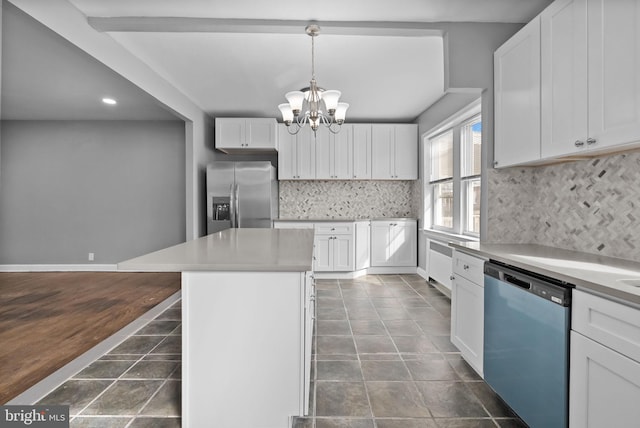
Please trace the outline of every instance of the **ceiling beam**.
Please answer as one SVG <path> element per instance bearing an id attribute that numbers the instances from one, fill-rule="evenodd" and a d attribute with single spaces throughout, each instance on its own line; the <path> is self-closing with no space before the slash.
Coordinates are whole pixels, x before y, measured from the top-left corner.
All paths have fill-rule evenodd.
<path id="1" fill-rule="evenodd" d="M 238 19 L 177 17 L 88 17 L 88 24 L 99 32 L 199 32 L 222 33 L 248 33 L 299 34 L 304 32 L 305 27 L 311 23 L 315 23 L 321 26 L 323 34 L 336 35 L 381 36 L 415 37 L 442 36 L 441 23 L 434 24 L 418 22 L 339 21 L 327 21 L 323 22 L 296 20 Z"/>

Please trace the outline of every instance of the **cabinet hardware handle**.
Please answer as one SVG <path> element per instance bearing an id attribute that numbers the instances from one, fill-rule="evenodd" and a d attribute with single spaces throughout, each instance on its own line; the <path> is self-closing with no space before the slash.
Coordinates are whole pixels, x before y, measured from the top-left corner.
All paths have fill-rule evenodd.
<path id="1" fill-rule="evenodd" d="M 465 265 L 467 264 L 463 265 L 463 269 L 466 270 L 470 269 L 469 268 L 469 265 Z"/>
<path id="2" fill-rule="evenodd" d="M 452 274 L 449 279 L 453 281 L 455 278 Z"/>
<path id="3" fill-rule="evenodd" d="M 596 143 L 597 141 L 597 140 L 593 138 L 589 138 L 586 140 L 587 144 L 587 145 L 591 145 Z"/>
<path id="4" fill-rule="evenodd" d="M 576 140 L 574 143 L 574 144 L 576 147 L 580 147 L 584 146 L 585 142 L 580 140 Z"/>
<path id="5" fill-rule="evenodd" d="M 496 159 L 493 163 L 493 166 L 496 167 L 498 166 L 498 162 Z"/>

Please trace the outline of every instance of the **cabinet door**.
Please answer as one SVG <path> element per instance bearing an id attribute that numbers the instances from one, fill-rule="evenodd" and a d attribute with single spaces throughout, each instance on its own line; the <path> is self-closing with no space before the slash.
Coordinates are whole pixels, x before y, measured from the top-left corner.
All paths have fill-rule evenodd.
<path id="1" fill-rule="evenodd" d="M 587 147 L 586 141 L 588 136 L 587 123 L 588 118 L 587 75 L 587 0 L 557 0 L 541 13 L 541 53 L 542 57 L 541 90 L 541 157 L 545 158 L 561 156 L 581 151 Z"/>
<path id="2" fill-rule="evenodd" d="M 334 235 L 332 240 L 333 252 L 333 271 L 354 271 L 354 260 L 353 235 Z"/>
<path id="3" fill-rule="evenodd" d="M 394 126 L 385 124 L 372 124 L 372 179 L 389 179 L 393 178 L 395 161 L 394 140 Z"/>
<path id="4" fill-rule="evenodd" d="M 306 127 L 300 130 L 296 137 L 296 149 L 297 179 L 315 179 L 315 136 L 308 125 Z"/>
<path id="5" fill-rule="evenodd" d="M 332 147 L 334 143 L 332 136 L 327 130 L 320 128 L 317 132 L 317 136 L 315 142 L 315 179 L 329 179 L 334 178 L 334 171 L 333 158 L 334 152 Z"/>
<path id="6" fill-rule="evenodd" d="M 494 55 L 495 91 L 495 123 L 494 166 L 498 168 L 538 160 L 540 155 L 540 18 L 538 15 L 496 51 Z"/>
<path id="7" fill-rule="evenodd" d="M 571 335 L 570 365 L 569 422 L 570 428 L 629 427 L 637 426 L 640 416 L 640 363 L 624 356 L 572 330 Z"/>
<path id="8" fill-rule="evenodd" d="M 246 119 L 242 118 L 217 118 L 215 121 L 215 144 L 216 148 L 243 148 L 245 143 Z"/>
<path id="9" fill-rule="evenodd" d="M 408 124 L 395 125 L 395 142 L 394 151 L 395 157 L 394 178 L 406 180 L 414 180 L 418 179 L 418 146 L 417 125 Z"/>
<path id="10" fill-rule="evenodd" d="M 296 136 L 289 134 L 284 124 L 280 124 L 278 132 L 279 143 L 278 160 L 278 180 L 288 180 L 296 178 L 297 174 L 296 140 Z"/>
<path id="11" fill-rule="evenodd" d="M 484 316 L 484 289 L 483 287 L 457 275 L 456 275 L 452 283 L 451 306 L 451 341 L 460 351 L 465 360 L 482 376 L 483 372 L 483 338 Z"/>
<path id="12" fill-rule="evenodd" d="M 389 230 L 390 262 L 392 266 L 416 266 L 417 262 L 417 227 L 415 222 L 393 222 Z"/>
<path id="13" fill-rule="evenodd" d="M 352 126 L 347 126 L 343 125 L 341 131 L 337 134 L 332 134 L 332 143 L 333 178 L 338 179 L 351 179 L 353 174 L 353 130 Z"/>
<path id="14" fill-rule="evenodd" d="M 640 0 L 613 1 L 609 0 L 588 0 L 588 27 L 589 121 L 589 137 L 596 141 L 588 148 L 593 150 L 614 145 L 637 142 L 640 138 Z"/>
<path id="15" fill-rule="evenodd" d="M 386 222 L 371 222 L 371 266 L 389 266 L 390 260 L 390 225 Z"/>
<path id="16" fill-rule="evenodd" d="M 246 120 L 246 126 L 245 130 L 246 136 L 245 147 L 259 149 L 276 149 L 277 147 L 276 141 L 277 133 L 276 129 L 277 123 L 275 119 L 271 118 L 252 118 Z"/>
<path id="17" fill-rule="evenodd" d="M 371 179 L 371 161 L 372 157 L 371 126 L 370 124 L 353 124 L 353 179 Z"/>
<path id="18" fill-rule="evenodd" d="M 333 259 L 332 248 L 333 237 L 329 235 L 316 235 L 314 241 L 314 271 L 332 271 L 333 267 L 332 263 Z"/>

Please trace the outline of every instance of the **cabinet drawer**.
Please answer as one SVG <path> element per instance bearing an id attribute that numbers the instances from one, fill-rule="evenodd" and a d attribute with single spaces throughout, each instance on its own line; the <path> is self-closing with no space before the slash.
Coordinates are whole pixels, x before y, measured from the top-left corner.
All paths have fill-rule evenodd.
<path id="1" fill-rule="evenodd" d="M 453 262 L 453 271 L 455 276 L 459 275 L 481 286 L 484 284 L 484 272 L 483 274 L 484 259 L 478 258 L 459 251 L 454 251 L 452 262 Z"/>
<path id="2" fill-rule="evenodd" d="M 640 363 L 640 309 L 634 308 L 574 289 L 572 303 L 572 329 Z"/>
<path id="3" fill-rule="evenodd" d="M 354 223 L 315 223 L 315 230 L 317 234 L 349 234 L 353 233 L 354 229 Z"/>

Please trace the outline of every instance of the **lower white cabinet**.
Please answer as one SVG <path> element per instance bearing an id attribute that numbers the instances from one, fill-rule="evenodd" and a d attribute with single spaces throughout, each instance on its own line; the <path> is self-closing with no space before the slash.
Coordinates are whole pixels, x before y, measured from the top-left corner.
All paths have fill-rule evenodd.
<path id="1" fill-rule="evenodd" d="M 355 269 L 354 258 L 354 239 L 353 234 L 334 234 L 330 235 L 324 234 L 316 234 L 314 242 L 315 248 L 315 254 L 314 271 L 352 271 Z"/>
<path id="2" fill-rule="evenodd" d="M 416 266 L 417 262 L 417 222 L 414 220 L 371 220 L 371 266 L 378 267 L 391 267 Z"/>
<path id="3" fill-rule="evenodd" d="M 574 289 L 573 296 L 570 362 L 569 424 L 571 428 L 628 427 L 637 426 L 640 418 L 640 309 L 628 306 Z"/>
<path id="4" fill-rule="evenodd" d="M 463 357 L 479 375 L 483 377 L 483 352 L 484 330 L 484 277 L 483 270 L 484 260 L 455 250 L 452 258 L 453 266 L 453 272 L 451 302 L 451 341 L 460 351 Z"/>
<path id="5" fill-rule="evenodd" d="M 368 268 L 370 265 L 370 240 L 371 232 L 370 221 L 359 221 L 355 223 L 356 228 L 355 233 L 355 270 L 360 270 Z"/>

